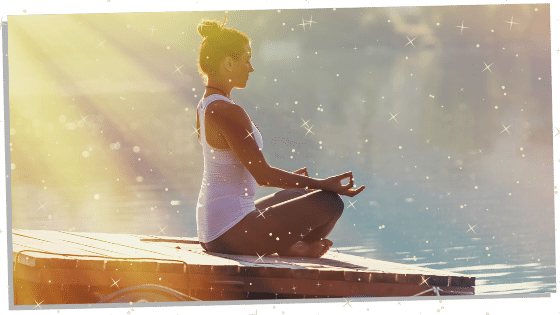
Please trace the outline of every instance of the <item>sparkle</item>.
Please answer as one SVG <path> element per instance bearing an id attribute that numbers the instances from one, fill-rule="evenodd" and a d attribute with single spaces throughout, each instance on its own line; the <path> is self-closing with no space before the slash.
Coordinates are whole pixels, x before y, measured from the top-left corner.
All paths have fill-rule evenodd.
<path id="1" fill-rule="evenodd" d="M 397 123 L 398 123 L 398 122 L 395 117 L 399 114 L 400 113 L 398 113 L 394 115 L 390 112 L 391 117 L 392 116 L 387 122 L 389 122 L 389 121 L 394 119 Z"/>
<path id="2" fill-rule="evenodd" d="M 319 287 L 321 284 L 318 282 L 316 285 Z"/>
<path id="3" fill-rule="evenodd" d="M 36 210 L 43 209 L 45 211 L 47 210 L 43 207 L 48 203 L 43 204 L 39 203 L 40 205 L 40 207 Z"/>
<path id="4" fill-rule="evenodd" d="M 304 20 L 302 16 L 302 21 L 303 23 L 302 24 L 298 24 L 299 26 L 303 26 L 304 32 L 305 30 L 305 25 L 307 24 Z"/>
<path id="5" fill-rule="evenodd" d="M 101 47 L 105 48 L 103 44 L 106 40 L 105 39 L 102 43 L 100 40 L 98 40 L 99 44 L 95 47 L 103 46 Z"/>
<path id="6" fill-rule="evenodd" d="M 474 230 L 474 226 L 475 228 L 477 224 L 476 224 L 473 226 L 472 226 L 469 224 L 468 224 L 470 228 L 469 229 L 466 233 L 467 233 L 472 230 L 475 235 L 476 233 Z"/>
<path id="7" fill-rule="evenodd" d="M 40 302 L 37 302 L 35 299 L 36 306 L 34 308 L 38 307 L 37 306 L 42 309 L 40 305 L 40 304 L 44 302 L 44 300 Z"/>
<path id="8" fill-rule="evenodd" d="M 256 210 L 259 212 L 259 216 L 258 214 L 257 219 L 260 215 L 261 216 L 264 218 L 262 219 L 266 219 L 264 215 L 264 214 L 266 211 L 266 210 L 261 212 L 261 210 L 259 209 Z"/>
<path id="9" fill-rule="evenodd" d="M 87 124 L 88 124 L 87 120 L 85 119 L 90 115 L 88 115 L 85 117 L 84 118 L 81 114 L 79 115 L 83 118 L 77 123 L 79 123 L 83 121 Z"/>
<path id="10" fill-rule="evenodd" d="M 511 134 L 508 129 L 511 125 L 510 125 L 507 127 L 505 127 L 502 123 L 502 125 L 504 128 L 505 129 L 500 132 L 503 133 L 505 131 L 509 132 L 507 133 L 511 135 Z"/>
<path id="11" fill-rule="evenodd" d="M 408 44 L 412 44 L 413 47 L 415 47 L 414 43 L 413 45 L 413 40 L 417 39 L 416 38 L 416 37 L 411 40 L 408 36 L 406 36 L 409 42 L 405 45 L 405 48 Z"/>
<path id="12" fill-rule="evenodd" d="M 432 139 L 428 139 L 427 138 L 426 143 L 430 144 L 430 140 Z"/>
<path id="13" fill-rule="evenodd" d="M 192 135 L 196 133 L 198 134 L 200 129 L 200 128 L 197 129 L 196 127 L 192 126 L 195 131 L 192 133 L 190 134 Z"/>
<path id="14" fill-rule="evenodd" d="M 344 298 L 346 302 L 343 306 L 343 307 L 347 305 L 350 306 L 352 309 L 352 306 L 350 304 L 350 303 L 353 299 L 348 300 L 345 298 Z"/>
<path id="15" fill-rule="evenodd" d="M 152 31 L 151 35 L 153 35 L 153 31 L 155 30 L 159 30 L 154 28 L 154 23 L 153 26 L 151 28 L 147 28 Z"/>
<path id="16" fill-rule="evenodd" d="M 554 137 L 560 134 L 560 130 L 556 127 L 555 128 L 558 132 Z"/>
<path id="17" fill-rule="evenodd" d="M 244 139 L 250 136 L 250 137 L 254 139 L 252 134 L 253 134 L 254 131 L 250 132 L 247 130 L 246 130 L 248 134 Z"/>
<path id="18" fill-rule="evenodd" d="M 356 51 L 357 49 L 356 45 L 353 49 Z"/>
<path id="19" fill-rule="evenodd" d="M 263 257 L 267 254 L 266 253 L 262 255 L 260 255 L 257 253 L 256 253 L 258 257 L 255 261 L 256 263 L 259 259 L 260 260 L 264 263 L 264 260 L 261 258 Z"/>
<path id="20" fill-rule="evenodd" d="M 312 15 L 310 19 L 311 20 L 309 20 L 306 22 L 310 25 L 308 26 L 311 27 L 311 24 L 314 23 L 318 23 L 312 20 Z"/>
<path id="21" fill-rule="evenodd" d="M 179 67 L 177 67 L 174 63 L 174 65 L 176 69 L 173 73 L 177 72 L 178 71 L 182 76 L 182 72 L 179 70 L 184 66 L 182 65 Z"/>
<path id="22" fill-rule="evenodd" d="M 310 119 L 306 121 L 302 118 L 301 118 L 304 123 L 299 127 L 301 127 L 305 126 L 310 127 L 306 124 L 312 119 Z"/>
<path id="23" fill-rule="evenodd" d="M 311 130 L 314 125 L 312 125 L 312 126 L 308 128 L 306 126 L 307 132 L 305 135 L 306 136 L 310 131 L 313 135 L 314 134 Z"/>
<path id="24" fill-rule="evenodd" d="M 469 27 L 464 27 L 464 21 L 462 21 L 462 25 L 461 26 L 457 26 L 455 27 L 460 27 L 461 29 L 461 35 L 464 28 L 468 28 Z"/>
<path id="25" fill-rule="evenodd" d="M 511 21 L 503 21 L 510 24 L 510 31 L 511 29 L 513 24 L 518 24 L 520 23 L 513 22 L 513 17 L 512 15 Z"/>
<path id="26" fill-rule="evenodd" d="M 428 285 L 427 281 L 432 277 L 428 277 L 427 279 L 423 279 L 422 283 L 420 285 L 426 284 L 427 285 Z"/>
<path id="27" fill-rule="evenodd" d="M 461 91 L 464 91 L 464 88 L 461 88 Z"/>
<path id="28" fill-rule="evenodd" d="M 346 208 L 349 209 L 347 208 L 352 207 L 356 210 L 357 210 L 354 205 L 354 203 L 358 202 L 356 201 L 352 202 L 349 200 L 347 201 L 351 204 Z"/>
<path id="29" fill-rule="evenodd" d="M 161 233 L 160 232 L 164 234 L 165 235 L 166 235 L 164 231 L 167 227 L 166 225 L 162 230 L 162 228 L 158 226 L 159 230 L 159 232 L 157 234 Z"/>
<path id="30" fill-rule="evenodd" d="M 484 63 L 486 67 L 483 71 L 482 69 L 482 72 L 486 70 L 487 68 L 492 74 L 492 72 L 490 68 L 491 65 L 493 65 L 493 63 L 489 65 L 487 65 L 484 61 Z"/>
<path id="31" fill-rule="evenodd" d="M 111 276 L 111 281 L 112 279 L 113 283 L 110 287 L 114 286 L 115 285 L 120 289 L 119 285 L 118 287 L 118 281 L 119 283 L 120 279 L 115 281 Z"/>
<path id="32" fill-rule="evenodd" d="M 255 108 L 257 111 L 259 107 L 257 106 L 255 106 Z"/>

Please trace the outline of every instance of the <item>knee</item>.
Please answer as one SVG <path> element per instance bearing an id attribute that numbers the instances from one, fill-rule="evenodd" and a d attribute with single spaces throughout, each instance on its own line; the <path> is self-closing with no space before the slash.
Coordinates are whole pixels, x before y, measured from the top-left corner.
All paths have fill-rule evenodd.
<path id="1" fill-rule="evenodd" d="M 326 191 L 320 191 L 322 192 L 320 193 L 324 195 L 323 197 L 326 203 L 326 207 L 337 213 L 339 215 L 341 215 L 344 209 L 344 202 L 340 196 L 340 195 L 334 192 Z"/>

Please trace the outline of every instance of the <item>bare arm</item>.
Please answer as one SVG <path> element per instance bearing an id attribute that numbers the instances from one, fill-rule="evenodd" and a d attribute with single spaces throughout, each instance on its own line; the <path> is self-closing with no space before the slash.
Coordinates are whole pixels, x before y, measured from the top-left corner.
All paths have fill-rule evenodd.
<path id="1" fill-rule="evenodd" d="M 362 191 L 365 187 L 363 186 L 358 189 L 351 189 L 353 186 L 353 180 L 352 173 L 350 172 L 330 177 L 326 179 L 317 179 L 295 173 L 290 172 L 268 165 L 261 151 L 252 135 L 252 127 L 250 119 L 246 113 L 241 107 L 225 102 L 221 102 L 217 101 L 209 105 L 206 118 L 218 129 L 219 134 L 223 136 L 227 142 L 229 147 L 242 163 L 249 171 L 260 186 L 276 187 L 285 189 L 290 188 L 301 188 L 316 189 L 332 191 L 349 196 L 353 196 Z M 349 184 L 341 185 L 341 180 L 345 178 L 350 178 Z"/>

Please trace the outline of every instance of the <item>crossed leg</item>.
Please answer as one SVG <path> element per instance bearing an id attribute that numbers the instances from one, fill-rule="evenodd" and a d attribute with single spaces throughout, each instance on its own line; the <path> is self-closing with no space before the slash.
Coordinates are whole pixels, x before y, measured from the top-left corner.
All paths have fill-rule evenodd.
<path id="1" fill-rule="evenodd" d="M 255 203 L 257 210 L 250 213 L 237 224 L 217 239 L 205 245 L 209 251 L 216 251 L 224 253 L 251 255 L 261 255 L 277 253 L 281 255 L 315 257 L 321 257 L 333 243 L 326 239 L 342 214 L 344 207 L 344 203 L 338 194 L 320 190 L 309 193 L 304 189 L 286 189 L 259 199 Z"/>

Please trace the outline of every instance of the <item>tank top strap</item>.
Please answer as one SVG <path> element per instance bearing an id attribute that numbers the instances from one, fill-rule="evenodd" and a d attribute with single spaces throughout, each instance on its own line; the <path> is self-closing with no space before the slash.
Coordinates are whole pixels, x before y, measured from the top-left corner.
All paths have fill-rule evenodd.
<path id="1" fill-rule="evenodd" d="M 222 95 L 218 94 L 213 94 L 205 98 L 203 98 L 202 102 L 199 104 L 198 109 L 202 110 L 204 112 L 206 109 L 208 105 L 217 100 L 222 100 L 228 102 L 232 104 L 235 104 L 232 100 Z"/>

